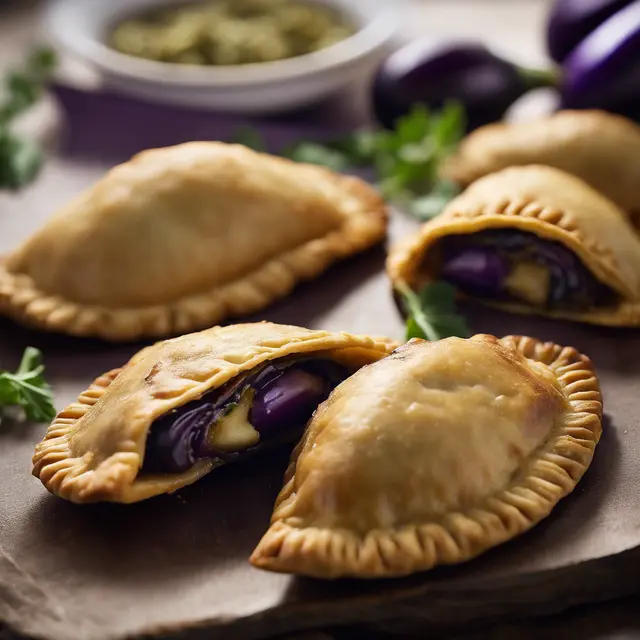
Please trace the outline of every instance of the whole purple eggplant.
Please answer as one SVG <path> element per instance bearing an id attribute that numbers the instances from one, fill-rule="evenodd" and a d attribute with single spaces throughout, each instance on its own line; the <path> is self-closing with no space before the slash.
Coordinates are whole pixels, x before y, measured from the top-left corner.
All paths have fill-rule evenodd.
<path id="1" fill-rule="evenodd" d="M 551 75 L 526 70 L 500 57 L 479 42 L 422 39 L 411 43 L 393 53 L 383 62 L 374 79 L 372 91 L 373 108 L 378 121 L 387 128 L 392 128 L 397 119 L 411 110 L 412 106 L 421 103 L 437 110 L 449 101 L 457 101 L 465 108 L 468 130 L 499 120 L 513 103 L 532 88 L 551 84 Z"/>
<path id="2" fill-rule="evenodd" d="M 640 0 L 635 0 L 610 17 L 583 39 L 564 61 L 561 88 L 561 105 L 565 108 L 599 108 L 632 116 L 640 112 L 640 96 L 638 90 L 640 86 Z"/>
<path id="3" fill-rule="evenodd" d="M 565 59 L 576 46 L 602 23 L 622 9 L 632 3 L 634 0 L 557 0 L 552 7 L 547 22 L 546 32 L 547 48 L 550 56 L 558 63 L 562 63 Z"/>

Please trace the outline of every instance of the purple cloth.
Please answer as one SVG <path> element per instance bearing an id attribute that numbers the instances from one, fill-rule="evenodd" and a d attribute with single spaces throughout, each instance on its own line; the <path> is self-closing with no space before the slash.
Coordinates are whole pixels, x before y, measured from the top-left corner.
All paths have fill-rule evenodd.
<path id="1" fill-rule="evenodd" d="M 78 158 L 99 158 L 114 164 L 125 161 L 136 153 L 145 149 L 172 145 L 193 140 L 212 140 L 231 141 L 239 127 L 250 125 L 258 129 L 263 136 L 270 151 L 275 152 L 300 139 L 320 140 L 340 134 L 366 122 L 365 118 L 339 104 L 339 98 L 304 110 L 276 117 L 250 119 L 235 115 L 202 111 L 144 102 L 110 93 L 86 91 L 58 84 L 51 88 L 66 116 L 66 126 L 59 151 L 62 156 Z M 336 113 L 342 124 L 336 127 Z"/>

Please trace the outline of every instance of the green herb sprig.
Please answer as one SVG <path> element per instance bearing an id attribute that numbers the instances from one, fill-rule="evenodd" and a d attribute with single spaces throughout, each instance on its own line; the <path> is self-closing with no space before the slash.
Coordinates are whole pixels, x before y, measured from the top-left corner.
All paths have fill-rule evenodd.
<path id="1" fill-rule="evenodd" d="M 403 282 L 395 286 L 402 298 L 408 313 L 406 328 L 406 339 L 419 338 L 433 341 L 452 336 L 467 337 L 471 334 L 465 319 L 456 311 L 455 302 L 455 288 L 445 282 L 437 282 L 424 286 L 418 294 Z"/>
<path id="2" fill-rule="evenodd" d="M 394 130 L 360 130 L 335 140 L 324 143 L 302 140 L 282 150 L 280 154 L 295 161 L 323 165 L 337 171 L 343 171 L 352 168 L 373 168 L 376 174 L 380 191 L 385 199 L 406 210 L 421 221 L 429 220 L 439 214 L 447 203 L 460 192 L 457 184 L 439 179 L 438 170 L 444 161 L 457 147 L 465 132 L 465 114 L 461 105 L 451 101 L 438 112 L 431 111 L 425 106 L 419 105 L 406 115 L 398 119 Z M 251 135 L 244 126 L 236 137 L 236 141 L 260 151 L 265 149 L 264 141 L 257 131 L 251 129 Z"/>
<path id="3" fill-rule="evenodd" d="M 19 366 L 15 374 L 6 371 L 0 372 L 0 410 L 10 406 L 17 406 L 22 407 L 25 416 L 28 420 L 36 422 L 47 422 L 52 420 L 56 415 L 51 388 L 43 376 L 44 370 L 41 351 L 33 347 L 26 347 Z"/>
<path id="4" fill-rule="evenodd" d="M 30 182 L 36 177 L 43 163 L 43 154 L 36 142 L 11 131 L 11 125 L 15 119 L 38 101 L 42 95 L 47 82 L 57 63 L 55 52 L 48 48 L 42 47 L 35 50 L 29 55 L 22 69 L 9 71 L 5 76 L 2 91 L 3 99 L 0 103 L 0 189 L 16 190 Z"/>

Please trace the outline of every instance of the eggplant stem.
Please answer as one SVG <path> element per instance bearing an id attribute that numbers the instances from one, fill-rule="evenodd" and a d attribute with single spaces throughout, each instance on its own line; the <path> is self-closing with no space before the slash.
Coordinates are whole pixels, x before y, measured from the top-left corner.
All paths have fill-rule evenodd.
<path id="1" fill-rule="evenodd" d="M 561 76 L 559 69 L 554 68 L 542 69 L 522 67 L 519 67 L 519 72 L 529 87 L 529 89 L 533 89 L 547 87 L 553 87 L 558 86 Z"/>

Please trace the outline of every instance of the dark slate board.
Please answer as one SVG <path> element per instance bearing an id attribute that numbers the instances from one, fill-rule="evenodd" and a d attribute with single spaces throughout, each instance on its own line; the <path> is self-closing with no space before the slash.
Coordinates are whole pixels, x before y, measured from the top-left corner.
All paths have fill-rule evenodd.
<path id="1" fill-rule="evenodd" d="M 600 375 L 605 401 L 604 433 L 592 466 L 575 492 L 533 531 L 471 562 L 401 580 L 370 582 L 345 581 L 329 583 L 262 572 L 251 567 L 246 559 L 265 530 L 287 461 L 287 452 L 221 469 L 180 493 L 129 506 L 107 505 L 75 506 L 49 495 L 30 473 L 31 451 L 46 427 L 3 423 L 0 451 L 0 622 L 19 632 L 53 640 L 102 640 L 145 635 L 174 636 L 187 629 L 194 638 L 266 638 L 298 630 L 358 624 L 360 629 L 424 633 L 505 616 L 538 614 L 560 610 L 576 603 L 611 598 L 640 589 L 640 485 L 637 462 L 640 456 L 640 331 L 614 330 L 509 315 L 472 306 L 464 307 L 475 332 L 528 334 L 576 347 L 591 356 Z M 383 272 L 384 252 L 382 246 L 335 267 L 317 281 L 303 285 L 290 298 L 266 310 L 259 318 L 313 327 L 401 337 L 404 329 Z M 36 228 L 60 204 L 99 177 L 116 156 L 98 157 L 88 149 L 71 151 L 70 142 L 91 135 L 90 128 L 68 137 L 58 157 L 51 160 L 37 184 L 19 196 L 0 196 L 0 253 L 8 251 Z M 0 367 L 13 368 L 26 344 L 42 348 L 59 409 L 69 402 L 99 374 L 124 362 L 140 345 L 111 346 L 98 342 L 32 332 L 0 319 Z M 415 225 L 395 211 L 390 236 L 395 240 Z M 113 127 L 122 125 L 117 109 L 109 116 Z"/>

